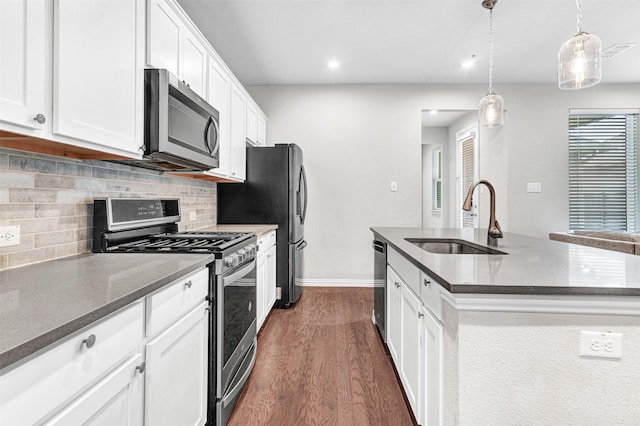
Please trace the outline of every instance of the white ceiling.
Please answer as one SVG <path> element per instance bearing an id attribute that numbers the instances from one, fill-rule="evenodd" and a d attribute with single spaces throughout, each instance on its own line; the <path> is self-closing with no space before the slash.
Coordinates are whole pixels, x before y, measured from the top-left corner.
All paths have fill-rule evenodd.
<path id="1" fill-rule="evenodd" d="M 480 0 L 177 0 L 243 84 L 446 83 L 488 83 L 488 36 L 489 12 L 481 6 Z M 555 83 L 557 76 L 557 55 L 560 45 L 576 32 L 576 4 L 574 0 L 503 0 L 494 8 L 494 83 Z M 603 58 L 603 83 L 640 83 L 640 0 L 583 0 L 583 30 L 600 36 L 604 49 L 614 44 L 639 43 L 635 47 L 613 58 Z M 461 62 L 476 54 L 477 64 L 473 69 L 462 69 Z M 340 68 L 331 72 L 325 65 L 332 57 L 342 62 Z"/>

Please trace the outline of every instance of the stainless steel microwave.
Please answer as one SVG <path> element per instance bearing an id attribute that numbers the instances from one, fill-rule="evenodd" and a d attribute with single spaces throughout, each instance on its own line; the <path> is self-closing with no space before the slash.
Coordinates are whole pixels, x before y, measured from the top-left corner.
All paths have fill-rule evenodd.
<path id="1" fill-rule="evenodd" d="M 162 171 L 184 172 L 205 171 L 219 166 L 220 133 L 219 128 L 219 112 L 198 95 L 185 83 L 165 69 L 146 69 L 144 77 L 145 86 L 144 107 L 144 159 L 135 161 L 136 165 Z"/>

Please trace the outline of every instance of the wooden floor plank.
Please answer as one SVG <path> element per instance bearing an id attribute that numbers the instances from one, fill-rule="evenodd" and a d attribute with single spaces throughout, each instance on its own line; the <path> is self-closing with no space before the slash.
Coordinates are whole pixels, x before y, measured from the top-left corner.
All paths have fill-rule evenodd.
<path id="1" fill-rule="evenodd" d="M 259 336 L 256 365 L 229 421 L 229 426 L 266 425 L 412 425 L 413 422 L 389 359 L 371 320 L 373 301 L 373 289 L 353 288 L 305 288 L 301 298 L 293 308 L 272 311 Z"/>

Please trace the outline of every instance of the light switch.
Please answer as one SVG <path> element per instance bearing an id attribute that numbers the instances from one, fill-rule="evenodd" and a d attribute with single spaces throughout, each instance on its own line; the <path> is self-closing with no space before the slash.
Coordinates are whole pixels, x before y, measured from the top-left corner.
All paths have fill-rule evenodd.
<path id="1" fill-rule="evenodd" d="M 397 182 L 395 181 L 391 181 L 390 184 L 390 191 L 392 192 L 396 192 L 397 190 Z"/>
<path id="2" fill-rule="evenodd" d="M 527 183 L 527 192 L 530 193 L 541 193 L 541 183 L 539 182 L 535 182 L 533 183 Z"/>

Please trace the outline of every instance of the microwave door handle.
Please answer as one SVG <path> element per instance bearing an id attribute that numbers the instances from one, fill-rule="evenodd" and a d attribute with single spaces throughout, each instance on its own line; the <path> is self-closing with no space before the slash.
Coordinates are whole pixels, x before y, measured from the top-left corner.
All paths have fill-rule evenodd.
<path id="1" fill-rule="evenodd" d="M 213 149 L 211 151 L 211 156 L 213 157 L 218 153 L 220 146 L 220 138 L 219 125 L 217 121 L 211 117 L 210 118 L 210 119 L 213 124 L 215 132 L 214 145 Z"/>
<path id="2" fill-rule="evenodd" d="M 215 119 L 210 116 L 207 121 L 204 131 L 204 140 L 205 146 L 209 152 L 211 157 L 214 157 L 218 151 L 219 147 L 219 128 L 217 123 Z M 212 124 L 215 132 L 214 145 L 212 146 L 209 136 L 209 131 Z"/>

